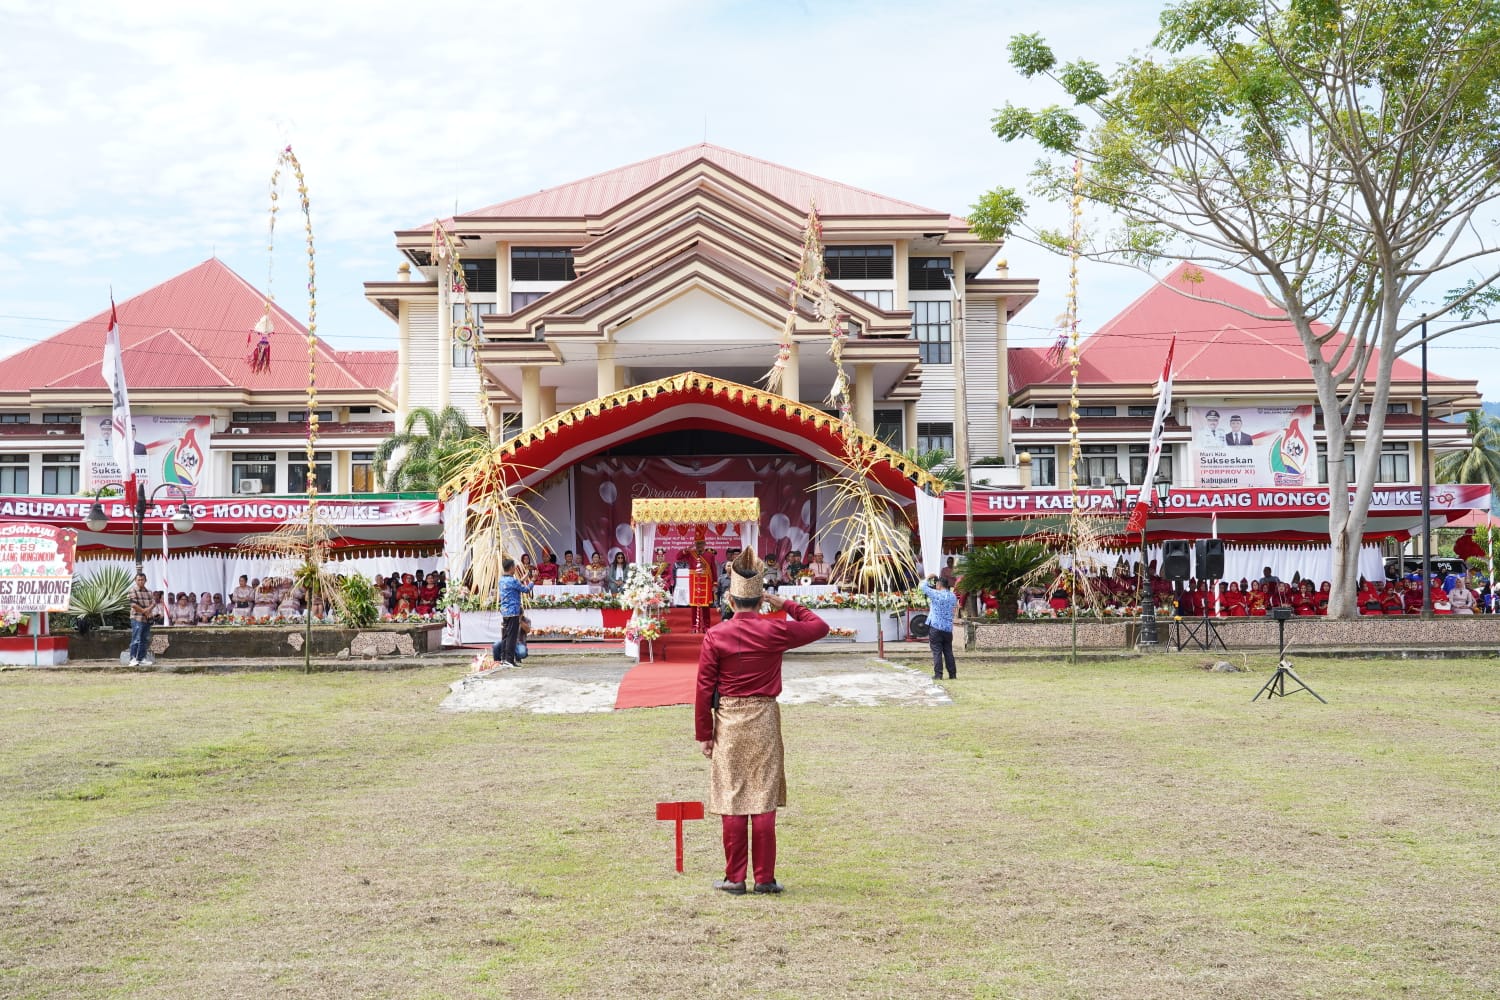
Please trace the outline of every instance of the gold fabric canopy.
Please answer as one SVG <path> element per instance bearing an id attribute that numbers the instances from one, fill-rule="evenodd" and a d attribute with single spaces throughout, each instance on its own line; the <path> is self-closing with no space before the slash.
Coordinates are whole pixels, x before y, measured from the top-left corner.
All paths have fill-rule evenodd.
<path id="1" fill-rule="evenodd" d="M 636 499 L 632 501 L 631 518 L 632 524 L 718 524 L 748 522 L 759 523 L 760 514 L 758 498 L 682 498 Z"/>

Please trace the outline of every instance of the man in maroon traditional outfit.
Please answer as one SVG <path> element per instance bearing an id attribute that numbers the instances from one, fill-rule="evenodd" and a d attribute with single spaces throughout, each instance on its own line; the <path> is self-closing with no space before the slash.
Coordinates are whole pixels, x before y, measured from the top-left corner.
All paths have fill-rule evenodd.
<path id="1" fill-rule="evenodd" d="M 786 786 L 778 702 L 782 686 L 782 653 L 826 636 L 830 626 L 815 614 L 791 600 L 763 592 L 763 565 L 748 546 L 730 566 L 730 594 L 735 617 L 710 628 L 701 645 L 695 704 L 695 734 L 711 764 L 709 811 L 721 814 L 726 866 L 724 879 L 716 882 L 714 887 L 734 895 L 745 894 L 749 854 L 753 854 L 756 893 L 780 893 L 782 888 L 775 878 L 776 843 L 775 828 L 776 808 L 786 805 Z M 788 620 L 778 620 L 757 613 L 763 600 L 772 611 L 785 610 Z"/>
<path id="2" fill-rule="evenodd" d="M 706 551 L 706 530 L 701 526 L 697 529 L 694 547 L 688 554 L 689 569 L 688 592 L 688 603 L 691 608 L 692 621 L 691 628 L 694 633 L 703 633 L 708 629 L 710 617 L 709 611 L 714 604 L 717 575 L 715 561 L 711 552 Z"/>

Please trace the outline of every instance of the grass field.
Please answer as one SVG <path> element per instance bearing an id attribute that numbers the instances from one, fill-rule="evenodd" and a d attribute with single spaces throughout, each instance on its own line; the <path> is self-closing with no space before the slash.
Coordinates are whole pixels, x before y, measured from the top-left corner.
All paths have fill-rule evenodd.
<path id="1" fill-rule="evenodd" d="M 1268 674 L 1206 674 L 1181 658 L 1087 665 L 962 661 L 951 707 L 784 708 L 792 804 L 780 816 L 782 897 L 724 897 L 709 886 L 723 872 L 716 820 L 688 825 L 685 877 L 672 872 L 671 826 L 654 821 L 654 802 L 706 797 L 706 763 L 697 752 L 686 707 L 581 716 L 439 714 L 453 668 L 388 673 L 179 675 L 6 672 L 0 675 L 0 997 L 1121 997 L 1500 997 L 1500 662 L 1298 661 L 1299 672 L 1329 700 L 1249 701 Z"/>

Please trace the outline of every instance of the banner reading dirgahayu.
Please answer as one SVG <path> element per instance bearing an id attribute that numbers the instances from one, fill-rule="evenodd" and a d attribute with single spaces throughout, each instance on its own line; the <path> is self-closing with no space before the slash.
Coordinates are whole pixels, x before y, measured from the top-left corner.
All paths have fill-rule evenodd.
<path id="1" fill-rule="evenodd" d="M 0 524 L 0 611 L 26 613 L 67 610 L 70 602 L 77 534 L 73 529 L 37 523 Z"/>
<path id="2" fill-rule="evenodd" d="M 170 482 L 181 487 L 187 496 L 198 494 L 207 465 L 206 458 L 212 420 L 207 416 L 189 416 L 135 415 L 132 420 L 134 428 L 134 457 L 135 469 L 142 488 Z M 105 485 L 122 483 L 123 479 L 113 453 L 110 416 L 87 417 L 83 422 L 84 444 L 84 490 L 93 491 Z"/>
<path id="3" fill-rule="evenodd" d="M 1195 406 L 1187 408 L 1192 436 L 1192 484 L 1199 487 L 1232 489 L 1247 487 L 1300 487 L 1314 482 L 1316 470 L 1311 467 L 1314 412 L 1312 404 L 1274 406 Z"/>

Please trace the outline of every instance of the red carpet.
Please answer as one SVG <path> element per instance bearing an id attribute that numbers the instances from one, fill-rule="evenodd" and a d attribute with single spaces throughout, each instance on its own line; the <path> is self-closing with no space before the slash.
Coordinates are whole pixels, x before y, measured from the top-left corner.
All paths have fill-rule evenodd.
<path id="1" fill-rule="evenodd" d="M 691 609 L 674 607 L 667 616 L 670 632 L 655 644 L 655 663 L 645 658 L 622 678 L 617 694 L 616 709 L 693 704 L 701 635 L 691 633 Z M 712 614 L 711 623 L 717 620 L 717 614 Z"/>

